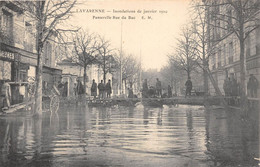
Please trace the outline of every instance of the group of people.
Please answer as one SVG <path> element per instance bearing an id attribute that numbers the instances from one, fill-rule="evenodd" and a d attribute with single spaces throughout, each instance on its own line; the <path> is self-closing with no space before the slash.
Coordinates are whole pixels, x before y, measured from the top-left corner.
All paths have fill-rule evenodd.
<path id="1" fill-rule="evenodd" d="M 151 87 L 149 90 L 148 86 L 147 79 L 144 80 L 142 87 L 143 88 L 142 91 L 142 97 L 144 97 L 144 98 L 157 96 L 158 97 L 162 97 L 162 87 L 161 82 L 157 77 L 156 79 L 156 83 L 155 88 Z"/>
<path id="2" fill-rule="evenodd" d="M 93 80 L 91 88 L 91 96 L 94 96 L 95 99 L 97 96 L 97 88 L 99 92 L 99 95 L 98 93 L 99 98 L 111 98 L 112 89 L 111 85 L 111 81 L 110 78 L 106 84 L 102 82 L 104 81 L 102 79 L 101 81 L 97 86 L 97 84 L 93 78 Z"/>
<path id="3" fill-rule="evenodd" d="M 230 77 L 228 77 L 224 80 L 223 89 L 226 97 L 227 96 L 238 96 L 239 94 L 239 87 L 240 87 L 233 75 L 232 74 L 230 79 Z"/>
<path id="4" fill-rule="evenodd" d="M 227 77 L 224 81 L 223 87 L 225 94 L 225 96 L 239 96 L 240 94 L 240 86 L 234 76 L 235 75 L 231 75 L 231 79 L 230 77 Z M 251 73 L 249 79 L 247 83 L 248 96 L 251 97 L 256 98 L 257 96 L 258 82 L 257 78 L 252 74 Z"/>

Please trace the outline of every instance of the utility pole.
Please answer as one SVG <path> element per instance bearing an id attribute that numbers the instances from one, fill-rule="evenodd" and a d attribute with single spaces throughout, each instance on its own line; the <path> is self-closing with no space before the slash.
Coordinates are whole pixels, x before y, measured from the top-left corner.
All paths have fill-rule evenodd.
<path id="1" fill-rule="evenodd" d="M 119 92 L 120 96 L 123 92 L 122 91 L 122 31 L 123 27 L 122 29 L 123 25 L 122 21 L 121 20 L 121 39 L 120 54 L 120 94 Z"/>

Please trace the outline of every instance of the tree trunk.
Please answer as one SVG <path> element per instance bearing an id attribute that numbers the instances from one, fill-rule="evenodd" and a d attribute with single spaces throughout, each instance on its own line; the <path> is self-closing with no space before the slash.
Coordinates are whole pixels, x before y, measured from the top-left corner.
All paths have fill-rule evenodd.
<path id="1" fill-rule="evenodd" d="M 34 110 L 35 108 L 35 114 L 37 117 L 41 117 L 42 115 L 42 70 L 43 66 L 42 55 L 40 50 L 42 50 L 40 47 L 37 52 L 38 52 L 37 60 L 36 77 L 36 84 L 35 101 L 35 105 Z"/>
<path id="2" fill-rule="evenodd" d="M 103 79 L 105 85 L 106 82 L 106 74 L 104 70 L 103 75 Z"/>
<path id="3" fill-rule="evenodd" d="M 190 70 L 187 70 L 187 76 L 188 78 L 187 79 L 191 78 L 190 75 Z"/>
<path id="4" fill-rule="evenodd" d="M 85 107 L 86 103 L 86 80 L 87 76 L 86 72 L 87 68 L 85 65 L 84 68 L 83 81 L 84 82 L 83 85 L 84 90 L 83 88 L 84 92 L 82 100 L 83 98 L 83 104 Z"/>
<path id="5" fill-rule="evenodd" d="M 175 95 L 177 95 L 177 81 L 175 79 L 174 83 L 174 87 Z"/>
<path id="6" fill-rule="evenodd" d="M 204 96 L 207 97 L 208 95 L 208 75 L 207 71 L 203 69 L 203 75 L 204 85 L 203 83 L 204 88 L 204 92 L 205 92 Z"/>
<path id="7" fill-rule="evenodd" d="M 205 93 L 204 95 L 205 99 L 208 95 L 208 77 L 206 68 L 207 70 L 208 68 L 208 64 L 206 58 L 205 45 L 204 44 L 202 50 L 203 48 L 203 54 L 202 52 L 203 56 L 202 54 L 203 58 L 203 75 L 204 85 L 203 83 L 204 89 L 204 93 Z"/>
<path id="8" fill-rule="evenodd" d="M 36 117 L 41 117 L 42 115 L 42 70 L 43 66 L 42 53 L 43 46 L 42 39 L 43 32 L 42 23 L 42 17 L 43 13 L 42 13 L 44 2 L 42 5 L 40 1 L 38 2 L 37 3 L 37 14 L 39 18 L 37 24 L 37 41 L 36 45 L 37 53 L 37 58 L 36 77 L 36 85 L 35 98 L 35 102 L 34 109 L 35 113 L 34 113 Z"/>
<path id="9" fill-rule="evenodd" d="M 246 62 L 245 53 L 244 55 L 245 49 L 244 40 L 241 40 L 240 38 L 240 96 L 241 108 L 244 112 L 246 116 L 247 114 L 248 107 L 247 105 L 246 88 L 246 76 L 245 78 L 246 72 Z"/>

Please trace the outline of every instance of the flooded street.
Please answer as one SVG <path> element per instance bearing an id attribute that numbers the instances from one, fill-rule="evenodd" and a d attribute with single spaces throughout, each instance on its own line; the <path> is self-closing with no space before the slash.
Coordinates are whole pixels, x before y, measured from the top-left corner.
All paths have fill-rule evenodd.
<path id="1" fill-rule="evenodd" d="M 207 110 L 200 106 L 195 106 L 181 105 L 177 107 L 164 106 L 163 108 L 146 108 L 141 105 L 134 107 L 123 107 L 117 106 L 110 108 L 85 108 L 74 106 L 61 106 L 57 113 L 48 111 L 44 112 L 42 119 L 34 119 L 29 111 L 18 112 L 0 117 L 0 150 L 0 166 L 48 166 L 52 167 L 61 166 L 166 166 L 186 167 L 191 166 L 197 167 L 218 166 L 258 166 L 258 162 L 254 158 L 259 158 L 259 149 L 258 116 L 254 119 L 250 121 L 241 119 L 238 111 L 224 111 L 223 109 Z"/>

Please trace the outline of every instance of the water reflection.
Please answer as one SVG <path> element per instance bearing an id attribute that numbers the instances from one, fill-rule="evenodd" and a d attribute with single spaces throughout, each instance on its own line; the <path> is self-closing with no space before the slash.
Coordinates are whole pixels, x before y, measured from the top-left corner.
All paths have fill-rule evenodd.
<path id="1" fill-rule="evenodd" d="M 256 166 L 257 162 L 253 159 L 259 156 L 258 150 L 259 146 L 258 133 L 258 112 L 252 112 L 253 121 L 247 121 L 240 118 L 239 112 L 219 110 L 205 111 L 202 107 L 188 106 L 153 108 L 138 106 L 136 107 L 90 108 L 78 106 L 70 106 L 72 107 L 61 108 L 56 112 L 47 112 L 43 113 L 43 117 L 39 119 L 35 119 L 27 112 L 23 112 L 12 115 L 8 115 L 0 118 L 0 148 L 1 152 L 0 157 L 0 166 L 83 166 L 87 164 L 90 166 L 98 166 L 102 165 L 113 166 L 131 166 L 134 164 L 139 164 L 139 166 L 158 166 L 153 163 L 153 160 L 161 161 L 165 162 L 165 167 L 168 162 L 176 163 L 179 162 L 179 166 L 222 166 Z M 143 160 L 142 157 L 149 157 L 150 161 Z"/>

